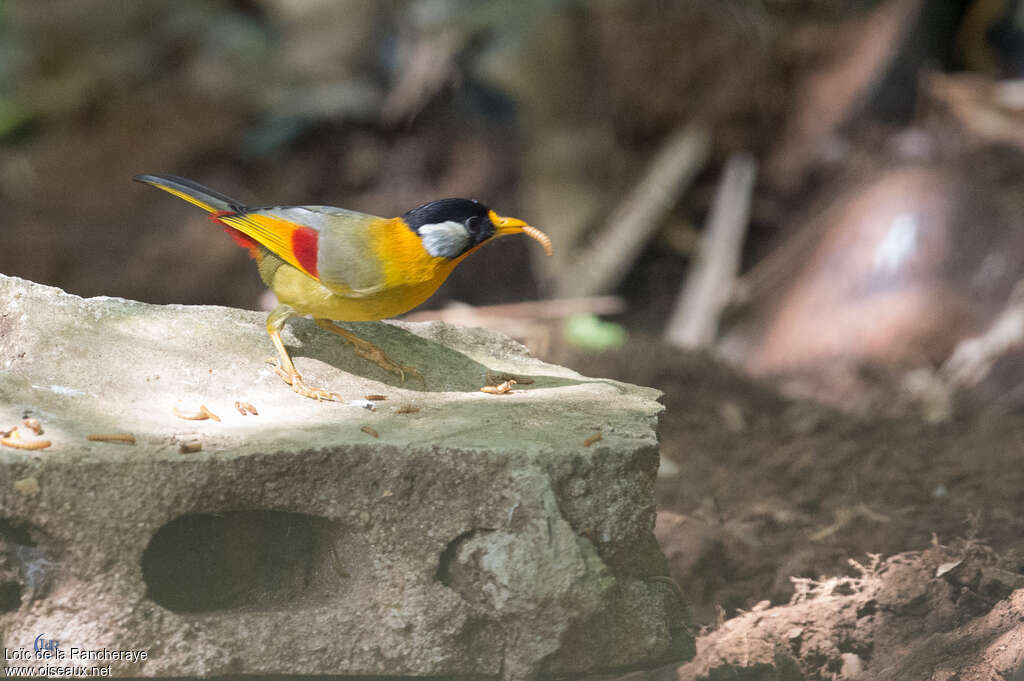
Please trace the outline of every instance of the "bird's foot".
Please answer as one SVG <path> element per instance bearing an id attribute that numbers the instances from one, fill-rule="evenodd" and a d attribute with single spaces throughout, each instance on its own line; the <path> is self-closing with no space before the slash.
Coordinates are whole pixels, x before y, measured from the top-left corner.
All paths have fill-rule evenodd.
<path id="1" fill-rule="evenodd" d="M 330 392 L 326 390 L 314 388 L 305 383 L 297 371 L 290 372 L 281 368 L 276 359 L 270 358 L 267 363 L 273 365 L 274 371 L 287 383 L 291 386 L 293 391 L 303 396 L 320 401 L 343 401 L 342 397 L 336 393 Z"/>
<path id="2" fill-rule="evenodd" d="M 390 358 L 378 346 L 355 336 L 355 340 L 349 339 L 353 344 L 356 354 L 376 364 L 385 370 L 400 376 L 402 383 L 406 381 L 406 375 L 415 376 L 419 381 L 424 382 L 423 376 L 416 368 L 398 363 Z"/>
<path id="3" fill-rule="evenodd" d="M 373 362 L 387 371 L 399 375 L 404 384 L 407 375 L 414 376 L 426 387 L 425 381 L 419 371 L 413 367 L 400 364 L 389 358 L 379 347 L 347 330 L 330 320 L 321 318 L 314 318 L 315 323 L 330 332 L 340 336 L 352 344 L 357 355 Z"/>

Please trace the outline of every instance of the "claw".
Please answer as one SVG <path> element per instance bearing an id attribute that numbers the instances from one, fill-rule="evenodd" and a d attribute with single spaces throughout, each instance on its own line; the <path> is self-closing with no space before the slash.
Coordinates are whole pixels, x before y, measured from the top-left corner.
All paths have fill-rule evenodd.
<path id="1" fill-rule="evenodd" d="M 356 354 L 363 358 L 373 362 L 385 370 L 398 375 L 403 383 L 406 381 L 406 375 L 415 376 L 423 381 L 421 373 L 414 367 L 401 364 L 393 360 L 384 353 L 380 348 L 367 342 L 365 346 L 360 344 L 353 343 Z"/>
<path id="2" fill-rule="evenodd" d="M 302 379 L 298 372 L 294 370 L 290 372 L 281 368 L 276 360 L 271 358 L 267 360 L 267 363 L 272 364 L 275 372 L 279 376 L 292 387 L 293 391 L 305 397 L 309 397 L 318 401 L 343 401 L 343 399 L 339 394 L 316 388 L 307 385 Z"/>
<path id="3" fill-rule="evenodd" d="M 407 375 L 415 376 L 425 385 L 425 381 L 422 375 L 416 368 L 398 363 L 386 355 L 382 349 L 372 343 L 361 338 L 332 322 L 324 319 L 314 319 L 316 323 L 323 328 L 344 338 L 350 342 L 358 356 L 373 362 L 385 370 L 398 375 L 404 384 Z"/>

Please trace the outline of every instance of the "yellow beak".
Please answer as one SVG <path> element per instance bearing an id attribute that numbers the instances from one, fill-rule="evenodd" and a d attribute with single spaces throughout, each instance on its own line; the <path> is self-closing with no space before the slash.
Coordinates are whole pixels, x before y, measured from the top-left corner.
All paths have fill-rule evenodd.
<path id="1" fill-rule="evenodd" d="M 551 241 L 549 237 L 540 230 L 516 218 L 498 216 L 494 211 L 490 211 L 489 216 L 492 222 L 496 227 L 496 236 L 502 236 L 512 234 L 523 233 L 539 242 L 545 250 L 546 255 L 551 256 L 553 252 Z"/>

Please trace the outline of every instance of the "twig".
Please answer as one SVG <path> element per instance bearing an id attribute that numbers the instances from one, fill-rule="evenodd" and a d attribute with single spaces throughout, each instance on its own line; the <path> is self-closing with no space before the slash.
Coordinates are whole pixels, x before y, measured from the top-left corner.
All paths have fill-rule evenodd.
<path id="1" fill-rule="evenodd" d="M 560 297 L 586 296 L 607 292 L 615 287 L 629 270 L 647 242 L 686 189 L 704 167 L 710 148 L 710 133 L 702 124 L 692 123 L 670 136 L 650 165 L 647 171 L 630 193 L 611 214 L 605 226 L 588 247 L 582 249 L 558 280 L 556 290 Z"/>
<path id="2" fill-rule="evenodd" d="M 953 386 L 959 388 L 969 388 L 979 383 L 988 375 L 996 361 L 1005 354 L 1024 345 L 1024 280 L 1017 283 L 1005 308 L 983 334 L 960 341 L 942 368 L 942 373 Z"/>
<path id="3" fill-rule="evenodd" d="M 1021 94 L 1022 86 L 1020 81 L 1007 81 L 994 84 L 991 78 L 975 74 L 958 74 L 954 76 L 936 73 L 929 75 L 925 81 L 928 93 L 935 99 L 945 104 L 949 111 L 973 134 L 985 141 L 1011 144 L 1020 147 L 1024 146 L 1024 133 L 1022 129 Z"/>
<path id="4" fill-rule="evenodd" d="M 665 333 L 665 341 L 672 345 L 685 348 L 703 348 L 711 344 L 717 334 L 720 316 L 729 299 L 739 269 L 741 252 L 750 212 L 750 207 L 756 174 L 756 162 L 750 154 L 742 153 L 731 156 L 725 165 L 708 221 L 708 226 L 696 259 L 688 275 Z"/>

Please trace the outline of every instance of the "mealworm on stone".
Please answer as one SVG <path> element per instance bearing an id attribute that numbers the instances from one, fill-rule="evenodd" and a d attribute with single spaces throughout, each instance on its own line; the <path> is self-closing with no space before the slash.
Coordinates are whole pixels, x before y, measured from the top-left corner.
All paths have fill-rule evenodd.
<path id="1" fill-rule="evenodd" d="M 182 412 L 175 407 L 171 409 L 176 417 L 186 420 L 203 420 L 212 419 L 216 421 L 221 421 L 220 417 L 210 411 L 205 405 L 201 405 L 198 412 L 194 414 L 187 414 Z"/>
<path id="2" fill-rule="evenodd" d="M 250 414 L 254 415 L 258 415 L 258 411 L 256 409 L 251 403 L 239 401 L 236 401 L 234 404 L 235 408 L 244 416 Z"/>
<path id="3" fill-rule="evenodd" d="M 599 432 L 585 439 L 583 443 L 584 447 L 588 447 L 603 439 L 603 434 Z"/>
<path id="4" fill-rule="evenodd" d="M 368 426 L 363 426 L 359 429 L 363 432 L 375 438 L 379 438 L 379 433 L 374 429 Z"/>
<path id="5" fill-rule="evenodd" d="M 202 444 L 198 441 L 190 441 L 181 443 L 180 448 L 181 453 L 194 453 L 200 451 L 202 448 Z"/>
<path id="6" fill-rule="evenodd" d="M 118 442 L 133 445 L 137 443 L 134 435 L 127 433 L 112 433 L 108 434 L 91 434 L 86 437 L 90 441 Z"/>
<path id="7" fill-rule="evenodd" d="M 371 401 L 382 401 L 387 399 L 386 395 L 372 394 L 370 395 L 366 395 L 364 399 Z"/>
<path id="8" fill-rule="evenodd" d="M 510 392 L 517 381 L 513 379 L 509 379 L 496 386 L 490 385 L 484 386 L 480 388 L 480 391 L 489 394 L 504 394 Z"/>
<path id="9" fill-rule="evenodd" d="M 205 420 L 209 417 L 201 412 L 194 414 L 187 414 L 180 411 L 177 407 L 173 407 L 172 411 L 176 417 L 187 420 Z"/>
<path id="10" fill-rule="evenodd" d="M 50 447 L 52 443 L 48 440 L 42 440 L 26 441 L 18 439 L 6 438 L 0 438 L 0 445 L 22 450 L 40 450 Z"/>

